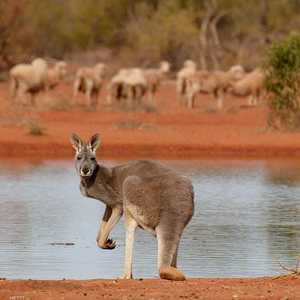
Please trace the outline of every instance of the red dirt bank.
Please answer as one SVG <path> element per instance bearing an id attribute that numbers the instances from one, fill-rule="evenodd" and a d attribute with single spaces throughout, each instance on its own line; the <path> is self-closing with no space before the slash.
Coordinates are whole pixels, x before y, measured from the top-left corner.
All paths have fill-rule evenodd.
<path id="1" fill-rule="evenodd" d="M 300 278 L 290 276 L 276 279 L 272 278 L 244 279 L 193 279 L 183 282 L 170 282 L 162 280 L 92 280 L 80 281 L 76 280 L 44 281 L 26 280 L 0 281 L 0 300 L 16 299 L 33 300 L 53 300 L 64 299 L 68 300 L 87 299 L 93 300 L 97 299 L 114 300 L 132 299 L 133 300 L 157 300 L 198 299 L 209 300 L 213 299 L 222 300 L 232 300 L 236 299 L 249 300 L 269 299 L 288 300 L 300 299 Z"/>
<path id="2" fill-rule="evenodd" d="M 300 155 L 300 133 L 287 133 L 271 131 L 266 131 L 266 127 L 268 111 L 265 105 L 255 108 L 244 107 L 246 99 L 227 97 L 224 110 L 220 112 L 213 111 L 215 104 L 210 96 L 204 96 L 198 100 L 197 109 L 191 111 L 184 108 L 178 104 L 173 86 L 164 86 L 158 97 L 158 113 L 147 113 L 143 112 L 131 113 L 109 111 L 100 103 L 97 112 L 89 112 L 78 108 L 67 111 L 47 111 L 41 108 L 32 110 L 22 111 L 11 106 L 7 92 L 8 84 L 0 84 L 0 157 L 14 157 L 33 156 L 42 158 L 61 157 L 69 157 L 73 154 L 69 142 L 69 136 L 71 132 L 77 132 L 86 138 L 95 132 L 100 132 L 103 142 L 103 146 L 99 156 L 104 157 L 143 157 L 180 158 L 184 159 L 195 158 L 206 155 L 213 156 L 229 156 L 256 157 Z M 28 129 L 25 124 L 30 119 L 36 120 L 46 133 L 41 136 L 35 136 L 28 134 Z M 63 99 L 71 99 L 71 88 L 64 86 L 50 97 L 59 97 Z"/>

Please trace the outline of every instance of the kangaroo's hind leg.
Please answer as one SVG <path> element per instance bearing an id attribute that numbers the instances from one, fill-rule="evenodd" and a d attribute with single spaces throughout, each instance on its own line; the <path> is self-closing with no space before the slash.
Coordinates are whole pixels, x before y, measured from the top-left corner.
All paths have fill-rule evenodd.
<path id="1" fill-rule="evenodd" d="M 177 262 L 177 254 L 180 240 L 181 236 L 184 226 L 180 226 L 172 224 L 159 224 L 156 230 L 158 245 L 158 264 L 160 277 L 163 279 L 174 280 L 185 280 L 185 276 L 176 268 Z"/>
<path id="2" fill-rule="evenodd" d="M 125 209 L 124 216 L 125 214 L 125 227 L 126 233 L 125 254 L 125 258 L 124 273 L 122 277 L 122 279 L 132 279 L 132 271 L 133 255 L 134 239 L 135 231 L 138 225 L 128 210 Z"/>

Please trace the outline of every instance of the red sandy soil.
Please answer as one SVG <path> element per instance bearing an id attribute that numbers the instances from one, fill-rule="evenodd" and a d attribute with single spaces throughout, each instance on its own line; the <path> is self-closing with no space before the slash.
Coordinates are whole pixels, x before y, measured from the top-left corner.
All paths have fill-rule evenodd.
<path id="1" fill-rule="evenodd" d="M 207 155 L 212 156 L 246 157 L 289 156 L 300 154 L 300 133 L 277 132 L 266 130 L 268 111 L 265 102 L 255 108 L 246 107 L 246 98 L 226 97 L 224 111 L 218 112 L 214 109 L 216 104 L 211 96 L 198 97 L 196 110 L 191 111 L 182 107 L 177 100 L 174 83 L 168 83 L 162 87 L 157 99 L 157 112 L 131 112 L 113 111 L 104 106 L 105 90 L 102 93 L 97 112 L 89 112 L 81 106 L 63 111 L 48 110 L 47 104 L 58 99 L 62 101 L 71 99 L 72 91 L 70 86 L 64 85 L 47 95 L 42 95 L 37 98 L 37 108 L 22 108 L 12 105 L 8 93 L 8 83 L 0 83 L 0 157 L 26 157 L 42 159 L 72 157 L 73 152 L 69 142 L 70 132 L 76 132 L 86 138 L 97 131 L 101 134 L 103 145 L 98 154 L 99 158 L 106 157 L 120 158 L 129 157 L 148 157 L 189 159 Z M 133 280 L 129 281 L 93 280 L 84 281 L 70 280 L 53 281 L 17 280 L 0 280 L 0 300 L 59 299 L 114 299 L 123 300 L 186 299 L 278 299 L 283 300 L 300 299 L 300 278 L 292 276 L 277 278 L 237 279 L 194 279 L 183 282 L 170 282 L 162 280 Z M 35 136 L 28 133 L 28 122 L 33 121 L 43 128 L 44 134 L 40 136 Z"/>
<path id="2" fill-rule="evenodd" d="M 215 111 L 216 104 L 213 98 L 207 94 L 197 99 L 197 107 L 192 111 L 182 107 L 177 99 L 174 83 L 170 82 L 162 86 L 157 98 L 157 112 L 135 112 L 113 111 L 104 105 L 106 89 L 102 91 L 97 111 L 93 112 L 88 111 L 83 107 L 78 107 L 62 111 L 48 110 L 44 104 L 58 99 L 63 101 L 72 99 L 72 90 L 70 85 L 64 85 L 47 95 L 42 95 L 37 98 L 38 107 L 33 109 L 29 107 L 22 109 L 11 104 L 8 93 L 8 83 L 0 83 L 0 156 L 11 157 L 35 156 L 39 158 L 62 157 L 72 157 L 72 150 L 69 144 L 69 136 L 71 132 L 77 132 L 85 138 L 96 132 L 100 133 L 103 143 L 102 149 L 98 156 L 105 157 L 144 157 L 177 158 L 187 159 L 203 156 L 234 156 L 249 157 L 288 156 L 300 154 L 300 133 L 278 132 L 267 129 L 267 122 L 268 110 L 266 104 L 262 103 L 257 107 L 247 107 L 247 99 L 234 97 L 228 95 L 225 100 L 225 108 L 221 111 Z M 28 120 L 35 120 L 44 130 L 44 136 L 35 136 L 28 133 Z M 80 98 L 83 103 L 85 98 Z"/>
<path id="3" fill-rule="evenodd" d="M 288 276 L 289 277 L 275 278 L 241 279 L 193 279 L 182 282 L 171 282 L 163 280 L 62 280 L 58 281 L 26 280 L 0 280 L 0 300 L 56 300 L 63 299 L 67 300 L 88 299 L 93 300 L 97 299 L 114 300 L 167 300 L 186 299 L 209 300 L 213 299 L 220 300 L 253 300 L 268 299 L 289 300 L 300 299 L 300 277 Z"/>

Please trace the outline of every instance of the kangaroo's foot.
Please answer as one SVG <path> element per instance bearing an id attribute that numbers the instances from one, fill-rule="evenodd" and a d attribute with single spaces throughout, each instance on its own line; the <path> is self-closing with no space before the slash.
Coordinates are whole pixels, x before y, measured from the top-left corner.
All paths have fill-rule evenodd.
<path id="1" fill-rule="evenodd" d="M 133 278 L 132 274 L 126 274 L 124 273 L 123 275 L 118 278 L 119 279 L 133 279 Z"/>
<path id="2" fill-rule="evenodd" d="M 171 280 L 176 281 L 182 281 L 186 280 L 184 274 L 175 268 L 173 267 L 168 266 L 164 267 L 160 267 L 159 272 L 160 278 L 163 279 Z"/>

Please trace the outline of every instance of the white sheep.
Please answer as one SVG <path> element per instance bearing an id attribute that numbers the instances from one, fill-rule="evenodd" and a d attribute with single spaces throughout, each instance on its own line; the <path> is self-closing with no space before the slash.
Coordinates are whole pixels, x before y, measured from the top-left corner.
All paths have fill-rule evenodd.
<path id="1" fill-rule="evenodd" d="M 257 105 L 262 93 L 263 89 L 264 89 L 265 75 L 262 70 L 258 69 L 256 69 L 251 72 L 247 74 L 241 79 L 231 84 L 231 92 L 236 95 L 239 96 L 249 96 L 248 99 L 248 104 L 251 106 Z"/>
<path id="2" fill-rule="evenodd" d="M 202 93 L 212 93 L 217 101 L 217 109 L 223 109 L 224 96 L 225 92 L 229 90 L 235 82 L 244 78 L 245 72 L 242 66 L 237 65 L 230 68 L 227 72 L 223 71 L 204 71 L 192 72 L 188 75 L 186 79 L 187 93 L 187 104 L 189 108 L 193 108 L 195 100 L 197 94 Z"/>
<path id="3" fill-rule="evenodd" d="M 46 88 L 48 90 L 55 88 L 65 77 L 67 73 L 67 63 L 63 61 L 58 61 L 53 67 L 48 69 L 47 77 Z"/>
<path id="4" fill-rule="evenodd" d="M 217 102 L 217 108 L 222 110 L 223 106 L 224 93 L 228 87 L 230 75 L 226 72 L 220 71 L 215 71 L 211 72 L 207 71 L 197 71 L 192 75 L 187 78 L 187 104 L 188 108 L 193 108 L 195 100 L 197 94 L 202 93 L 206 93 L 213 94 Z"/>
<path id="5" fill-rule="evenodd" d="M 132 104 L 140 104 L 145 94 L 150 87 L 149 88 L 149 83 L 146 78 L 145 73 L 139 68 L 133 68 L 129 70 L 129 73 L 124 82 L 124 92 L 127 98 L 131 103 Z"/>
<path id="6" fill-rule="evenodd" d="M 166 73 L 168 73 L 170 69 L 170 65 L 167 61 L 162 61 L 158 69 L 145 69 L 143 73 L 144 73 L 144 78 L 146 79 L 147 85 L 148 96 L 149 102 L 153 103 L 154 101 L 154 96 L 156 93 L 161 82 L 165 77 Z"/>
<path id="7" fill-rule="evenodd" d="M 183 68 L 179 70 L 176 77 L 177 77 L 176 84 L 177 93 L 181 102 L 186 96 L 186 91 L 187 93 L 186 86 L 187 82 L 186 81 L 188 77 L 193 75 L 196 72 L 197 66 L 195 62 L 191 60 L 186 60 L 183 65 Z"/>
<path id="8" fill-rule="evenodd" d="M 124 98 L 126 97 L 125 92 L 125 82 L 130 73 L 130 69 L 127 69 L 123 68 L 118 71 L 118 73 L 113 76 L 110 81 L 107 87 L 108 89 L 107 100 L 107 104 L 111 105 L 115 102 L 119 102 Z"/>
<path id="9" fill-rule="evenodd" d="M 15 66 L 10 70 L 9 75 L 11 83 L 10 89 L 12 98 L 20 97 L 23 103 L 25 103 L 24 98 L 27 93 L 30 97 L 30 103 L 34 106 L 34 94 L 35 94 L 45 89 L 45 83 L 46 85 L 48 67 L 47 62 L 41 58 L 37 58 L 30 64 L 20 64 Z"/>
<path id="10" fill-rule="evenodd" d="M 141 103 L 144 96 L 147 90 L 147 82 L 144 75 L 143 70 L 139 68 L 130 68 L 126 69 L 121 69 L 117 74 L 112 77 L 109 85 L 108 86 L 109 91 L 108 92 L 107 103 L 111 104 L 115 101 L 120 103 L 124 99 L 128 100 L 131 105 Z"/>
<path id="11" fill-rule="evenodd" d="M 107 69 L 105 63 L 99 63 L 92 67 L 83 67 L 78 69 L 76 73 L 73 88 L 73 96 L 75 100 L 79 92 L 85 93 L 86 99 L 88 103 L 88 106 L 92 108 L 96 108 L 98 100 L 98 96 L 104 81 L 106 74 Z"/>

